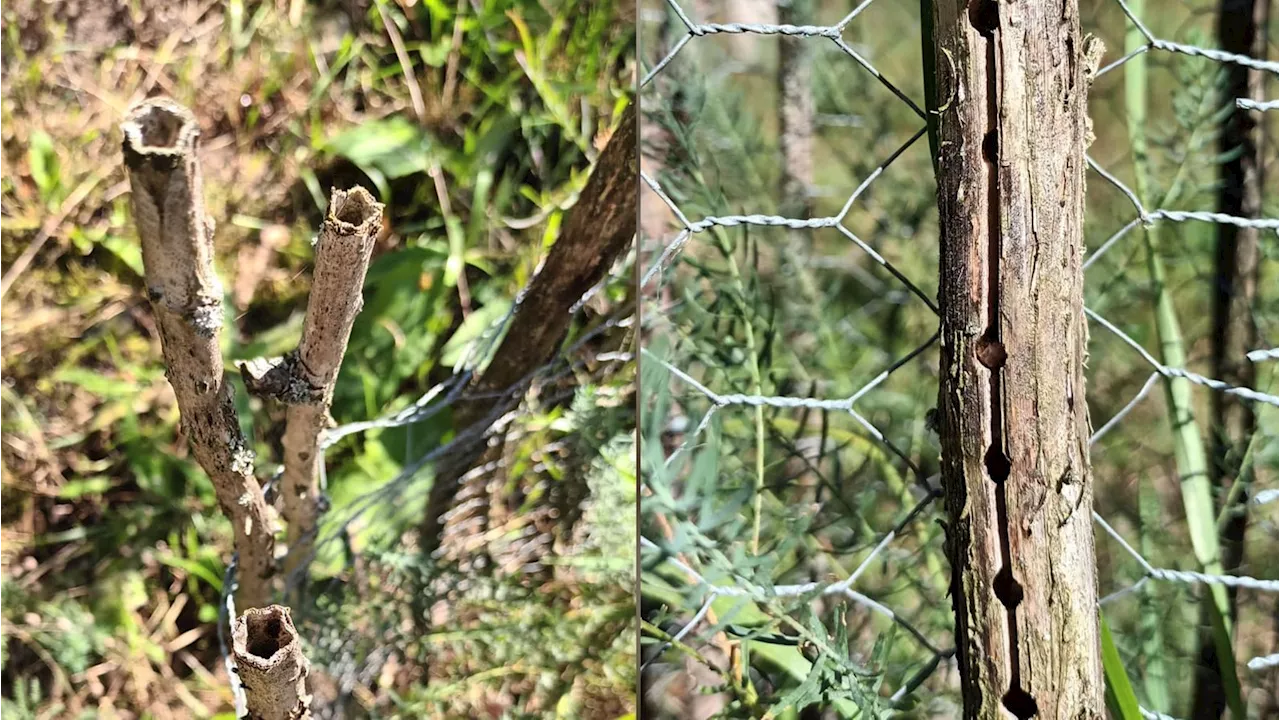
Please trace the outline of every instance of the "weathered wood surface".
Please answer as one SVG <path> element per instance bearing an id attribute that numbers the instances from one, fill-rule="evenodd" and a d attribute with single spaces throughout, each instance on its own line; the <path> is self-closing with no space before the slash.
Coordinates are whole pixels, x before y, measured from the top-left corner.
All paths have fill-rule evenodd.
<path id="1" fill-rule="evenodd" d="M 637 126 L 634 106 L 628 108 L 601 154 L 576 204 L 567 212 L 558 237 L 517 306 L 509 326 L 490 363 L 453 408 L 453 423 L 458 433 L 473 431 L 478 425 L 488 425 L 520 401 L 532 373 L 555 357 L 572 319 L 569 310 L 590 289 L 603 279 L 616 260 L 624 253 L 635 237 L 638 199 Z M 486 477 L 475 477 L 464 490 L 461 480 L 483 455 L 487 447 L 483 435 L 464 442 L 438 464 L 420 533 L 421 550 L 429 554 L 440 548 L 447 521 L 465 529 L 467 519 L 487 508 Z M 476 506 L 466 513 L 449 512 L 465 502 Z"/>
<path id="2" fill-rule="evenodd" d="M 1100 718 L 1104 717 L 1088 445 L 1090 430 L 1084 387 L 1087 333 L 1082 304 L 1083 221 L 1088 88 L 1101 46 L 1081 36 L 1076 4 L 941 0 L 933 4 L 937 106 L 939 110 L 938 200 L 941 220 L 940 298 L 942 333 L 942 373 L 939 412 L 957 640 L 966 718 Z"/>

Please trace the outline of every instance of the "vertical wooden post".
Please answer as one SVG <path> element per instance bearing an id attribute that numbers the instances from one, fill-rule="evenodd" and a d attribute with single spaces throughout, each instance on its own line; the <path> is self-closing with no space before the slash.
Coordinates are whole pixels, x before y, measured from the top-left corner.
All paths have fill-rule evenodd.
<path id="1" fill-rule="evenodd" d="M 941 226 L 940 299 L 942 322 L 942 373 L 939 410 L 957 641 L 966 718 L 1100 718 L 1104 717 L 1088 443 L 1090 433 L 1083 374 L 1087 346 L 1082 277 L 1085 150 L 1090 140 L 1086 93 L 1102 47 L 1081 35 L 1076 1 L 934 0 L 933 11 L 938 129 L 938 197 Z"/>
<path id="2" fill-rule="evenodd" d="M 779 43 L 779 62 L 777 76 L 778 95 L 779 147 L 782 158 L 780 178 L 780 214 L 794 217 L 808 217 L 813 208 L 809 195 L 814 177 L 813 152 L 815 100 L 812 88 L 812 61 L 814 44 L 803 39 L 782 37 Z M 779 0 L 777 4 L 778 22 L 784 25 L 802 25 L 813 22 L 814 3 L 810 0 Z"/>

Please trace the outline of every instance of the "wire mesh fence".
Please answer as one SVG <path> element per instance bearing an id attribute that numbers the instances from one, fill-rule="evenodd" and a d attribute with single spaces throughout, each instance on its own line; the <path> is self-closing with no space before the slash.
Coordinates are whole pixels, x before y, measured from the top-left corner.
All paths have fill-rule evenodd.
<path id="1" fill-rule="evenodd" d="M 863 710 L 916 707 L 924 716 L 957 717 L 959 696 L 932 408 L 937 398 L 937 223 L 924 109 L 918 8 L 865 0 L 844 11 L 800 2 L 668 2 L 642 4 L 642 219 L 642 546 L 645 694 L 651 712 L 685 718 L 818 705 L 841 716 Z M 1084 24 L 1110 47 L 1092 94 L 1094 132 L 1086 223 L 1086 312 L 1091 328 L 1089 380 L 1101 605 L 1148 718 L 1190 714 L 1200 631 L 1199 603 L 1217 587 L 1234 592 L 1238 664 L 1251 714 L 1264 717 L 1273 703 L 1276 656 L 1276 350 L 1249 346 L 1228 359 L 1254 365 L 1249 384 L 1200 372 L 1213 328 L 1202 309 L 1212 278 L 1214 228 L 1228 226 L 1254 233 L 1240 240 L 1259 249 L 1248 316 L 1256 336 L 1275 342 L 1276 207 L 1254 207 L 1249 215 L 1222 212 L 1214 204 L 1219 164 L 1213 128 L 1237 108 L 1257 113 L 1276 109 L 1266 97 L 1224 97 L 1223 66 L 1258 71 L 1257 86 L 1275 94 L 1275 61 L 1214 48 L 1196 29 L 1215 9 L 1198 6 L 1161 19 L 1194 42 L 1164 40 L 1149 29 L 1136 2 L 1082 2 Z M 1213 496 L 1189 499 L 1186 455 L 1206 443 L 1187 424 L 1215 433 L 1216 394 L 1253 417 L 1232 488 L 1201 486 Z M 1135 79 L 1120 83 L 1123 69 L 1151 54 L 1165 63 L 1152 72 L 1173 105 L 1134 130 Z M 1214 540 L 1227 515 L 1248 518 L 1233 562 L 1205 567 L 1205 514 Z M 1170 178 L 1140 183 L 1114 167 L 1147 161 L 1146 132 L 1169 157 Z M 798 82 L 816 101 L 809 121 L 787 116 L 780 105 Z M 785 145 L 807 142 L 815 169 L 788 167 Z M 793 44 L 811 44 L 808 76 L 783 60 Z M 1254 181 L 1275 197 L 1274 165 L 1263 165 Z M 804 194 L 792 197 L 787 180 L 808 170 Z M 1197 228 L 1169 234 L 1163 247 L 1150 236 L 1156 228 Z M 1263 126 L 1258 145 L 1275 144 L 1274 127 Z M 1185 313 L 1186 353 L 1176 314 Z M 1264 25 L 1263 56 L 1274 46 Z"/>
<path id="2" fill-rule="evenodd" d="M 661 203 L 676 221 L 675 236 L 663 238 L 641 282 L 658 297 L 647 305 L 641 387 L 649 403 L 643 409 L 645 481 L 642 568 L 649 598 L 679 590 L 653 617 L 666 641 L 647 652 L 651 693 L 668 695 L 663 709 L 676 716 L 698 716 L 691 703 L 675 708 L 661 673 L 654 673 L 664 644 L 720 645 L 721 657 L 701 659 L 729 680 L 707 684 L 731 686 L 744 661 L 730 657 L 735 645 L 715 641 L 726 632 L 760 642 L 752 643 L 801 689 L 812 678 L 829 685 L 830 701 L 874 704 L 877 693 L 860 679 L 847 686 L 835 678 L 861 678 L 868 670 L 804 617 L 814 598 L 859 608 L 833 623 L 856 636 L 896 627 L 911 638 L 879 649 L 886 653 L 890 703 L 910 697 L 954 652 L 944 615 L 929 610 L 945 604 L 946 581 L 933 548 L 939 547 L 939 531 L 925 520 L 938 494 L 935 458 L 920 458 L 919 443 L 882 432 L 880 414 L 904 421 L 926 399 L 918 393 L 902 402 L 868 405 L 877 389 L 925 358 L 938 336 L 930 327 L 913 343 L 905 332 L 886 346 L 909 345 L 896 353 L 864 352 L 855 364 L 862 372 L 834 382 L 809 377 L 809 396 L 767 392 L 792 380 L 762 371 L 734 372 L 743 365 L 756 365 L 769 332 L 780 347 L 812 328 L 817 332 L 847 332 L 858 328 L 826 329 L 782 300 L 765 311 L 793 320 L 793 327 L 756 317 L 750 291 L 769 281 L 745 276 L 764 265 L 800 286 L 807 260 L 840 257 L 815 254 L 816 244 L 839 237 L 861 249 L 879 272 L 853 295 L 876 294 L 854 308 L 866 317 L 875 313 L 868 305 L 881 299 L 893 319 L 908 302 L 936 312 L 930 294 L 845 222 L 862 196 L 925 135 L 923 110 L 844 38 L 844 31 L 870 4 L 862 4 L 829 26 L 746 23 L 696 23 L 675 3 L 670 8 L 686 35 L 673 43 L 642 82 L 642 103 L 650 123 L 666 132 L 642 178 L 648 194 L 641 203 Z M 917 130 L 875 161 L 831 215 L 727 214 L 715 201 L 746 206 L 745 197 L 706 198 L 687 178 L 702 169 L 690 161 L 696 141 L 681 137 L 685 124 L 666 116 L 669 97 L 705 68 L 692 68 L 662 88 L 679 54 L 723 32 L 783 36 L 782 42 L 830 43 L 848 73 L 866 73 L 913 116 Z M 695 305 L 741 315 L 744 330 L 722 329 L 714 339 L 743 338 L 735 358 L 711 359 L 699 355 L 698 337 L 680 322 Z M 696 241 L 705 237 L 737 271 L 738 245 L 750 244 L 753 227 L 791 231 L 761 236 L 747 252 L 746 270 L 721 279 L 705 274 L 682 282 L 677 265 L 697 252 Z M 884 474 L 855 467 L 843 478 L 841 447 L 870 439 L 862 451 Z M 740 464 L 718 472 L 705 466 L 736 454 L 756 454 L 757 467 Z M 799 572 L 782 570 L 766 559 L 784 552 L 801 556 Z M 684 435 L 663 457 L 650 451 L 662 433 Z M 713 510 L 717 487 L 741 483 L 742 492 Z M 756 412 L 754 432 L 734 427 L 731 415 Z M 857 562 L 849 571 L 810 560 L 821 555 Z M 802 459 L 791 471 L 763 467 L 788 456 Z M 747 518 L 750 524 L 728 530 L 714 519 Z M 720 700 L 725 706 L 740 704 L 745 693 L 735 689 Z M 920 566 L 915 578 L 895 572 L 914 559 Z M 838 528 L 839 516 L 855 516 L 863 527 Z M 863 477 L 882 487 L 848 488 L 848 482 Z M 706 216 L 691 222 L 684 209 L 697 204 Z M 722 304 L 715 296 L 721 286 L 739 290 Z M 785 246 L 795 254 L 770 253 L 769 240 Z M 751 188 L 767 203 L 772 187 Z M 665 565 L 675 567 L 684 577 L 665 577 Z M 797 499 L 805 503 L 797 514 L 786 506 Z M 776 534 L 789 520 L 795 524 L 784 537 Z M 795 538 L 811 533 L 813 548 Z M 697 297 L 680 285 L 699 285 Z M 849 392 L 817 392 L 824 385 Z M 709 374 L 695 379 L 695 366 Z M 750 543 L 733 536 L 749 532 Z"/>

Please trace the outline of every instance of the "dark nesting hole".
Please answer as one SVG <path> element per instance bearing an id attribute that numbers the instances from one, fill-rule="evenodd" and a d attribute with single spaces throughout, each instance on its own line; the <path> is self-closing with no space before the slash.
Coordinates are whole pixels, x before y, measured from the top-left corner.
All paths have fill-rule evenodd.
<path id="1" fill-rule="evenodd" d="M 1013 688 L 1004 696 L 1003 701 L 1005 708 L 1020 720 L 1029 720 L 1037 715 L 1038 711 L 1037 703 L 1031 695 L 1020 688 Z"/>
<path id="2" fill-rule="evenodd" d="M 373 207 L 373 198 L 359 187 L 345 194 L 345 195 L 337 204 L 333 213 L 334 218 L 341 222 L 353 225 L 361 225 L 367 218 Z"/>
<path id="3" fill-rule="evenodd" d="M 279 617 L 271 617 L 266 620 L 265 627 L 250 627 L 252 640 L 248 649 L 251 654 L 266 659 L 271 658 L 282 646 L 282 635 L 284 635 L 284 627 Z"/>
<path id="4" fill-rule="evenodd" d="M 994 444 L 989 448 L 984 457 L 984 463 L 989 476 L 993 482 L 1000 484 L 1004 483 L 1010 474 L 1011 464 L 1008 458 L 999 447 Z"/>
<path id="5" fill-rule="evenodd" d="M 982 143 L 983 158 L 989 163 L 996 164 L 999 158 L 998 151 L 998 133 L 995 129 L 985 133 Z"/>
<path id="6" fill-rule="evenodd" d="M 994 337 L 994 333 L 989 331 L 977 339 L 975 346 L 975 354 L 980 363 L 985 367 L 991 370 L 1002 368 L 1007 359 L 1007 353 L 1002 343 Z"/>
<path id="7" fill-rule="evenodd" d="M 997 0 L 970 0 L 968 11 L 970 23 L 979 33 L 988 36 L 992 35 L 999 25 L 999 13 Z"/>
<path id="8" fill-rule="evenodd" d="M 993 587 L 994 593 L 1003 606 L 1009 609 L 1014 609 L 1020 604 L 1024 596 L 1024 591 L 1014 577 L 1010 568 L 1007 564 L 996 575 Z"/>
<path id="9" fill-rule="evenodd" d="M 134 121 L 139 129 L 143 146 L 149 147 L 166 148 L 175 146 L 182 130 L 186 123 L 186 118 L 171 109 L 156 104 L 146 109 L 145 113 L 140 116 L 135 117 Z"/>

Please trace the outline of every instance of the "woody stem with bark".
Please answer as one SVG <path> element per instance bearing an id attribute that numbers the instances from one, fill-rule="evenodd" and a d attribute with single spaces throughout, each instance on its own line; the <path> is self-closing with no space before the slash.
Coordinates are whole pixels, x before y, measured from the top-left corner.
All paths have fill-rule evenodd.
<path id="1" fill-rule="evenodd" d="M 321 435 L 327 425 L 334 389 L 354 321 L 362 306 L 362 291 L 369 261 L 381 224 L 383 208 L 365 189 L 359 187 L 349 190 L 333 190 L 328 213 L 315 244 L 315 266 L 301 340 L 296 351 L 262 370 L 251 362 L 240 366 L 250 392 L 257 395 L 274 397 L 287 404 L 280 497 L 283 517 L 288 522 L 288 553 L 284 562 L 288 583 L 295 587 L 308 565 L 314 543 L 320 507 L 320 464 L 322 460 Z"/>
<path id="2" fill-rule="evenodd" d="M 813 156 L 815 101 L 812 89 L 812 44 L 800 38 L 784 38 L 779 47 L 779 63 L 777 77 L 778 92 L 782 100 L 778 109 L 779 131 L 779 149 L 782 156 L 780 179 L 780 192 L 784 214 L 806 218 L 812 210 L 809 194 L 813 180 Z M 779 0 L 778 5 L 778 21 L 784 25 L 803 25 L 813 20 L 813 0 Z"/>
<path id="3" fill-rule="evenodd" d="M 236 621 L 232 630 L 233 652 L 240 683 L 245 692 L 245 717 L 257 720 L 311 720 L 310 697 L 305 683 L 311 666 L 302 651 L 301 643 L 287 607 L 273 605 L 268 607 L 246 610 Z"/>
<path id="4" fill-rule="evenodd" d="M 638 192 L 636 155 L 637 129 L 634 107 L 628 108 L 599 158 L 576 204 L 568 211 L 559 236 L 515 310 L 507 333 L 494 354 L 493 360 L 454 408 L 453 421 L 460 434 L 489 424 L 522 398 L 522 382 L 554 356 L 570 327 L 570 310 L 585 293 L 599 282 L 635 237 Z M 437 467 L 420 531 L 420 548 L 429 556 L 440 547 L 448 513 L 458 497 L 461 480 L 485 451 L 486 443 L 470 440 Z"/>
<path id="5" fill-rule="evenodd" d="M 231 521 L 240 570 L 239 606 L 248 608 L 265 606 L 270 599 L 273 570 L 274 537 L 261 487 L 254 475 L 254 456 L 240 428 L 231 385 L 226 381 L 218 339 L 223 319 L 223 289 L 213 267 L 213 222 L 205 213 L 198 153 L 199 127 L 193 115 L 183 106 L 166 99 L 153 99 L 133 107 L 122 124 L 124 161 L 130 182 L 133 215 L 141 243 L 147 293 L 157 321 L 168 380 L 174 390 L 182 420 L 195 458 L 211 478 L 221 509 Z"/>

